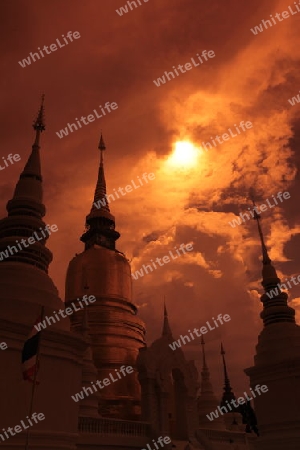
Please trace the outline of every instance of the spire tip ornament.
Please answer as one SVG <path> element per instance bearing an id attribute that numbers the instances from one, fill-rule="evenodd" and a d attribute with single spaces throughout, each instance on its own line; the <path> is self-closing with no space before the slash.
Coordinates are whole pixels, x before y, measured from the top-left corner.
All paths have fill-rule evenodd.
<path id="1" fill-rule="evenodd" d="M 253 190 L 251 190 L 250 193 L 250 197 L 253 203 L 254 215 L 253 219 L 257 221 L 258 230 L 260 238 L 262 250 L 263 258 L 263 265 L 267 265 L 271 263 L 271 260 L 268 254 L 268 252 L 267 248 L 265 244 L 264 238 L 262 230 L 260 223 L 261 218 L 257 212 L 256 210 L 257 208 L 255 202 Z"/>
<path id="2" fill-rule="evenodd" d="M 102 130 L 101 129 L 101 134 L 99 143 L 98 148 L 98 149 L 102 151 L 106 150 L 106 148 L 102 134 Z"/>
<path id="3" fill-rule="evenodd" d="M 44 108 L 44 104 L 45 94 L 42 94 L 41 101 L 41 105 L 36 119 L 33 124 L 33 126 L 34 130 L 38 131 L 39 130 L 40 132 L 45 131 L 45 127 Z"/>

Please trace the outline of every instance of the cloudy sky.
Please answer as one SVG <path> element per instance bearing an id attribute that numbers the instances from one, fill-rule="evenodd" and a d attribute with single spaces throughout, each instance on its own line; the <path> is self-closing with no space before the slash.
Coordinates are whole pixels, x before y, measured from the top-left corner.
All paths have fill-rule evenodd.
<path id="1" fill-rule="evenodd" d="M 41 93 L 46 93 L 46 131 L 42 136 L 42 164 L 47 223 L 57 224 L 59 231 L 51 236 L 47 244 L 55 256 L 49 272 L 63 297 L 65 273 L 70 259 L 84 248 L 79 239 L 92 203 L 99 162 L 98 142 L 101 128 L 106 142 L 105 165 L 108 193 L 125 186 L 145 173 L 154 173 L 156 179 L 110 204 L 110 208 L 116 219 L 116 228 L 121 234 L 117 247 L 130 259 L 133 272 L 155 258 L 165 256 L 179 244 L 192 242 L 194 251 L 133 282 L 134 298 L 147 328 L 147 343 L 151 342 L 161 334 L 163 302 L 165 296 L 174 338 L 220 314 L 230 314 L 232 321 L 206 335 L 207 356 L 216 392 L 220 393 L 222 386 L 221 362 L 219 348 L 221 339 L 226 350 L 230 376 L 236 395 L 249 387 L 243 369 L 252 365 L 257 336 L 260 331 L 261 256 L 256 225 L 252 219 L 233 228 L 228 223 L 251 206 L 249 190 L 254 189 L 258 205 L 280 192 L 289 191 L 291 198 L 264 212 L 262 223 L 271 257 L 282 280 L 299 274 L 300 221 L 298 191 L 299 138 L 300 134 L 299 105 L 292 106 L 287 100 L 298 94 L 300 86 L 299 47 L 300 12 L 254 36 L 250 29 L 292 5 L 292 0 L 226 0 L 151 0 L 121 16 L 115 11 L 125 4 L 125 0 L 6 1 L 1 2 L 2 36 L 1 158 L 13 153 L 20 153 L 21 161 L 1 171 L 1 217 L 6 214 L 5 205 L 12 195 L 15 184 L 30 152 L 34 134 L 31 126 L 39 105 Z M 107 102 L 116 102 L 119 108 L 61 139 L 55 134 L 79 117 L 91 114 Z M 45 45 L 49 46 L 69 31 L 81 33 L 79 39 L 22 68 L 18 62 Z M 215 57 L 158 87 L 152 82 L 167 71 L 196 59 L 203 50 L 214 51 Z M 200 146 L 242 122 L 252 122 L 252 128 L 207 151 Z M 185 347 L 187 358 L 200 361 L 200 346 L 195 342 Z M 300 287 L 294 287 L 289 294 L 295 308 L 300 307 Z M 192 143 L 194 152 L 181 147 L 174 155 L 174 145 L 181 141 Z"/>

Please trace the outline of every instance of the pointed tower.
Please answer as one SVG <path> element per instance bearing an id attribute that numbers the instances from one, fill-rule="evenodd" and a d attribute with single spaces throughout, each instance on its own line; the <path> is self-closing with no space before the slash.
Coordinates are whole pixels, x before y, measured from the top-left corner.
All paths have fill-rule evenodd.
<path id="1" fill-rule="evenodd" d="M 84 287 L 88 286 L 88 293 L 96 297 L 96 302 L 88 306 L 90 334 L 93 357 L 98 373 L 98 379 L 110 378 L 110 374 L 115 375 L 122 365 L 134 367 L 134 372 L 119 380 L 111 383 L 101 391 L 101 400 L 99 404 L 99 411 L 102 416 L 137 420 L 140 416 L 140 388 L 135 367 L 139 349 L 145 345 L 144 337 L 145 329 L 143 322 L 137 317 L 137 307 L 132 301 L 132 285 L 130 265 L 124 254 L 115 249 L 115 242 L 121 236 L 115 229 L 115 218 L 111 213 L 108 203 L 109 199 L 106 190 L 103 155 L 106 148 L 101 134 L 99 146 L 100 154 L 100 163 L 93 203 L 90 212 L 86 218 L 86 229 L 80 240 L 86 245 L 84 251 L 73 258 L 69 265 L 66 281 L 66 305 L 86 294 Z M 79 331 L 82 321 L 82 311 L 74 313 L 71 317 L 73 331 Z"/>
<path id="2" fill-rule="evenodd" d="M 171 328 L 169 323 L 167 310 L 165 300 L 164 298 L 164 318 L 163 325 L 162 336 L 165 336 L 170 338 L 173 339 Z"/>
<path id="3" fill-rule="evenodd" d="M 225 424 L 227 429 L 232 431 L 243 430 L 246 428 L 243 425 L 243 420 L 242 416 L 240 412 L 240 406 L 235 407 L 231 400 L 236 401 L 236 398 L 233 392 L 228 375 L 226 362 L 225 357 L 225 352 L 222 342 L 221 345 L 221 353 L 223 365 L 224 377 L 224 386 L 223 390 L 224 390 L 219 409 L 220 411 L 226 407 L 227 412 L 224 417 Z"/>
<path id="4" fill-rule="evenodd" d="M 195 431 L 198 426 L 198 420 L 196 398 L 198 383 L 198 373 L 194 361 L 187 361 L 182 348 L 176 347 L 169 322 L 166 304 L 164 304 L 163 313 L 163 324 L 161 336 L 157 339 L 148 347 L 141 348 L 137 362 L 139 373 L 139 378 L 142 390 L 142 420 L 151 423 L 151 428 L 155 434 L 171 437 L 173 443 L 177 440 L 187 440 L 188 436 L 194 436 Z"/>
<path id="5" fill-rule="evenodd" d="M 45 130 L 44 117 L 43 100 L 38 115 L 33 125 L 35 136 L 30 155 L 16 185 L 12 199 L 7 204 L 7 216 L 0 220 L 0 251 L 9 253 L 8 257 L 3 257 L 0 263 L 0 342 L 7 343 L 7 350 L 1 352 L 0 402 L 1 429 L 18 423 L 29 413 L 32 385 L 22 380 L 21 361 L 21 350 L 43 306 L 46 319 L 53 316 L 54 311 L 64 310 L 64 304 L 59 297 L 57 289 L 48 274 L 48 267 L 53 255 L 46 247 L 47 235 L 43 236 L 45 208 L 43 200 L 42 180 L 40 158 L 40 147 L 41 133 Z M 42 411 L 46 419 L 37 426 L 30 429 L 30 448 L 46 449 L 51 441 L 51 447 L 63 450 L 75 450 L 78 433 L 78 403 L 72 401 L 71 395 L 81 390 L 81 365 L 86 345 L 82 338 L 70 333 L 70 320 L 66 318 L 49 324 L 41 332 L 39 384 L 35 392 L 33 411 Z M 26 430 L 19 435 L 19 443 L 11 445 L 24 447 Z M 57 414 L 53 413 L 56 407 L 56 399 L 59 399 L 59 410 Z M 8 448 L 11 444 L 2 443 L 4 448 Z"/>
<path id="6" fill-rule="evenodd" d="M 35 137 L 30 155 L 16 185 L 12 199 L 8 201 L 6 208 L 8 215 L 0 220 L 0 251 L 8 256 L 1 259 L 0 281 L 2 293 L 9 292 L 12 300 L 8 300 L 8 296 L 4 294 L 1 307 L 0 316 L 15 320 L 19 320 L 24 323 L 30 323 L 32 319 L 32 311 L 29 305 L 24 312 L 23 305 L 24 300 L 31 305 L 45 305 L 45 314 L 63 306 L 58 296 L 58 292 L 48 274 L 48 268 L 52 258 L 52 254 L 46 245 L 49 234 L 44 231 L 46 224 L 43 220 L 46 211 L 43 201 L 43 194 L 40 155 L 40 145 L 41 133 L 45 130 L 44 113 L 44 95 L 34 125 Z M 67 321 L 61 321 L 55 327 L 68 329 Z M 16 317 L 19 311 L 21 317 Z"/>
<path id="7" fill-rule="evenodd" d="M 263 255 L 262 284 L 265 292 L 261 297 L 263 309 L 260 315 L 263 321 L 264 327 L 258 338 L 254 360 L 254 366 L 244 371 L 249 376 L 252 389 L 257 385 L 265 385 L 264 392 L 254 398 L 254 402 L 260 434 L 255 449 L 260 450 L 279 450 L 283 448 L 287 450 L 293 450 L 299 447 L 300 437 L 300 328 L 295 322 L 295 311 L 287 303 L 288 295 L 280 290 L 280 280 L 268 254 L 260 224 L 260 218 L 255 211 L 255 219 L 257 223 Z"/>
<path id="8" fill-rule="evenodd" d="M 210 379 L 210 373 L 206 361 L 205 348 L 205 344 L 204 339 L 202 334 L 201 338 L 202 354 L 202 362 L 201 381 L 200 392 L 197 401 L 200 428 L 212 429 L 225 430 L 224 418 L 220 416 L 211 421 L 206 417 L 213 411 L 217 410 L 219 403 L 214 393 L 212 385 Z"/>
<path id="9" fill-rule="evenodd" d="M 236 399 L 232 389 L 228 375 L 226 362 L 225 359 L 225 353 L 222 342 L 221 345 L 221 354 L 223 363 L 224 377 L 224 386 L 223 390 L 224 390 L 220 406 L 224 406 L 228 408 L 228 402 L 232 408 L 233 410 L 235 406 L 231 406 L 230 402 L 233 400 L 235 401 Z"/>
<path id="10" fill-rule="evenodd" d="M 35 131 L 35 140 L 32 146 L 32 151 L 16 186 L 13 197 L 7 204 L 7 208 L 8 216 L 0 221 L 0 251 L 8 250 L 10 256 L 1 262 L 16 261 L 35 266 L 47 273 L 49 265 L 52 259 L 52 253 L 45 247 L 45 243 L 50 235 L 42 236 L 41 231 L 46 225 L 42 219 L 45 214 L 45 207 L 42 202 L 43 195 L 42 186 L 42 180 L 40 158 L 40 135 L 45 130 L 44 117 L 44 97 L 43 95 L 41 106 L 33 127 Z M 41 240 L 37 240 L 34 244 L 28 246 L 27 239 L 32 236 L 35 231 Z M 26 239 L 25 244 L 21 240 Z"/>
<path id="11" fill-rule="evenodd" d="M 80 237 L 81 241 L 85 243 L 85 250 L 87 250 L 96 244 L 115 251 L 115 242 L 121 236 L 115 229 L 115 217 L 111 214 L 108 202 L 108 198 L 106 190 L 106 184 L 104 172 L 103 153 L 106 149 L 102 134 L 101 135 L 98 147 L 100 151 L 100 162 L 98 174 L 98 178 L 95 190 L 94 199 L 90 213 L 86 218 L 86 232 Z"/>

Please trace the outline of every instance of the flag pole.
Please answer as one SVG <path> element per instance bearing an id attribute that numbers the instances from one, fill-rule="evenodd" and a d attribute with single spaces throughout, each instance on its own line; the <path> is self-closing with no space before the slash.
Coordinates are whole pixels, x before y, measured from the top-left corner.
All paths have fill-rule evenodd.
<path id="1" fill-rule="evenodd" d="M 36 367 L 34 373 L 34 377 L 31 391 L 31 395 L 28 418 L 31 418 L 33 411 L 34 399 L 36 388 L 37 376 L 39 368 L 40 351 L 40 347 L 41 337 L 42 330 L 41 329 L 40 334 L 38 341 L 37 351 L 36 358 Z M 26 435 L 26 439 L 25 450 L 29 450 L 29 443 L 30 427 L 28 427 Z M 41 322 L 43 321 L 44 315 L 44 306 L 41 306 Z"/>

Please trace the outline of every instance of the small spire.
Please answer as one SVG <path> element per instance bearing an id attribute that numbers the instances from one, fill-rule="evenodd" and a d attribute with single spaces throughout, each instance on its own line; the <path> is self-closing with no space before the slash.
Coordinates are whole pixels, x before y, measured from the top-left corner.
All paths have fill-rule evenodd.
<path id="1" fill-rule="evenodd" d="M 0 221 L 0 242 L 2 237 L 6 247 L 8 243 L 14 246 L 17 236 L 19 239 L 28 238 L 29 229 L 31 233 L 36 232 L 40 234 L 41 227 L 46 225 L 42 220 L 46 211 L 43 202 L 43 193 L 40 154 L 39 137 L 41 132 L 45 130 L 44 119 L 44 96 L 43 96 L 37 118 L 34 123 L 33 127 L 36 133 L 35 140 L 32 146 L 32 150 L 16 185 L 12 199 L 8 202 L 6 208 L 9 216 Z M 41 239 L 27 249 L 15 255 L 10 256 L 10 261 L 17 261 L 36 266 L 47 273 L 49 265 L 52 259 L 52 253 L 46 248 L 45 244 L 48 237 Z M 12 242 L 7 242 L 9 238 Z"/>
<path id="2" fill-rule="evenodd" d="M 256 209 L 257 208 L 255 202 L 254 197 L 252 197 L 252 201 L 254 210 L 254 220 L 258 221 L 257 222 L 258 230 L 261 242 L 263 258 L 263 264 L 266 265 L 271 263 L 271 260 L 268 254 L 267 248 L 264 241 L 264 238 L 262 230 L 260 223 L 260 220 L 261 218 L 257 212 Z"/>
<path id="3" fill-rule="evenodd" d="M 102 151 L 106 150 L 106 148 L 102 134 L 102 130 L 101 133 L 99 144 L 98 149 Z"/>
<path id="4" fill-rule="evenodd" d="M 98 173 L 98 177 L 95 190 L 93 203 L 90 212 L 86 217 L 86 226 L 84 234 L 81 236 L 80 240 L 84 242 L 86 250 L 96 244 L 111 249 L 115 249 L 115 242 L 121 236 L 115 229 L 115 217 L 110 212 L 108 196 L 114 199 L 114 195 L 107 196 L 106 191 L 106 184 L 104 172 L 103 152 L 106 148 L 103 137 L 101 132 L 98 148 L 100 151 L 100 163 Z"/>
<path id="5" fill-rule="evenodd" d="M 99 143 L 98 148 L 100 151 L 100 163 L 97 183 L 94 196 L 94 202 L 92 207 L 92 211 L 103 212 L 103 210 L 109 213 L 110 211 L 108 203 L 106 196 L 107 196 L 106 187 L 106 183 L 104 171 L 103 152 L 106 148 L 103 137 L 101 132 L 100 140 Z M 100 202 L 98 201 L 102 201 L 101 207 L 97 208 L 94 203 Z"/>
<path id="6" fill-rule="evenodd" d="M 34 145 L 39 146 L 39 143 L 40 133 L 45 130 L 44 108 L 44 104 L 45 94 L 43 94 L 41 100 L 41 105 L 36 119 L 33 124 L 33 127 L 36 132 L 36 136 Z"/>
<path id="7" fill-rule="evenodd" d="M 261 296 L 261 301 L 264 306 L 263 310 L 260 315 L 263 320 L 265 326 L 275 323 L 284 322 L 288 322 L 295 323 L 295 310 L 287 305 L 287 301 L 288 297 L 286 293 L 281 291 L 280 283 L 281 281 L 278 276 L 276 271 L 268 254 L 267 248 L 265 244 L 262 229 L 260 223 L 261 218 L 259 216 L 256 210 L 254 208 L 254 218 L 257 222 L 258 228 L 262 249 L 263 258 L 262 281 L 262 285 L 266 293 Z M 251 197 L 254 207 L 256 209 L 253 193 Z M 274 291 L 278 293 L 274 295 Z"/>
<path id="8" fill-rule="evenodd" d="M 232 400 L 235 400 L 235 396 L 232 390 L 232 388 L 230 384 L 230 381 L 228 376 L 226 363 L 225 358 L 225 353 L 222 342 L 221 345 L 221 353 L 223 362 L 224 376 L 224 391 L 221 402 L 221 406 L 226 406 L 226 401 L 229 402 Z"/>
<path id="9" fill-rule="evenodd" d="M 172 332 L 169 323 L 168 319 L 168 315 L 166 306 L 165 297 L 164 298 L 164 318 L 163 327 L 162 336 L 167 336 L 172 337 Z"/>
<path id="10" fill-rule="evenodd" d="M 201 426 L 203 426 L 214 429 L 225 429 L 225 425 L 222 417 L 220 416 L 211 424 L 208 419 L 210 412 L 218 408 L 219 402 L 214 393 L 213 387 L 210 378 L 210 373 L 206 361 L 205 349 L 204 348 L 205 343 L 202 334 L 201 338 L 202 354 L 202 361 L 203 361 L 201 373 L 200 388 L 197 395 L 197 406 L 199 418 L 199 422 Z"/>
<path id="11" fill-rule="evenodd" d="M 262 273 L 263 279 L 262 284 L 266 291 L 269 286 L 271 287 L 276 286 L 280 281 L 280 280 L 269 256 L 267 248 L 265 244 L 264 238 L 262 230 L 260 223 L 261 218 L 258 214 L 256 210 L 256 206 L 253 193 L 252 192 L 251 197 L 253 203 L 254 211 L 254 218 L 257 222 L 258 230 L 260 238 L 262 251 L 263 261 L 262 259 L 263 264 L 263 268 Z"/>
<path id="12" fill-rule="evenodd" d="M 204 347 L 205 343 L 205 342 L 202 334 L 201 337 L 201 343 L 202 349 L 203 365 L 203 370 L 206 369 L 208 369 L 206 362 L 205 349 Z"/>

